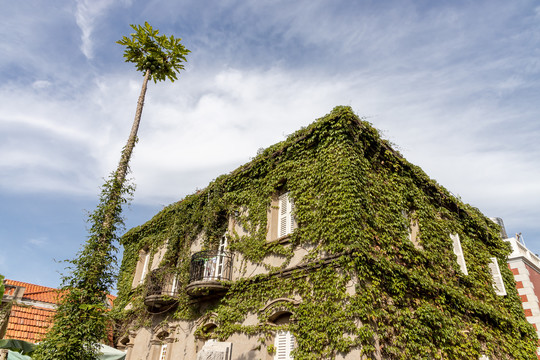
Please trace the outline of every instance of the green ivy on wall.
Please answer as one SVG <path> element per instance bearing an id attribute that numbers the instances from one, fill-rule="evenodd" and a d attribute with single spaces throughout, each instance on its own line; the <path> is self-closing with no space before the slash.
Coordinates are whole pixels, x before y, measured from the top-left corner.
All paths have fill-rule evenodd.
<path id="1" fill-rule="evenodd" d="M 130 230 L 122 239 L 124 254 L 118 286 L 119 292 L 115 316 L 123 324 L 122 331 L 151 324 L 152 316 L 144 311 L 145 286 L 131 287 L 140 249 L 147 248 L 153 253 L 167 242 L 167 252 L 160 266 L 178 274 L 180 285 L 188 285 L 191 245 L 200 234 L 204 235 L 205 248 L 215 247 L 227 229 L 228 219 L 234 216 L 237 222 L 248 231 L 248 235 L 229 234 L 229 249 L 246 261 L 259 263 L 268 256 L 278 255 L 286 259 L 281 267 L 269 269 L 273 273 L 286 269 L 297 245 L 312 249 L 305 259 L 313 264 L 286 277 L 267 274 L 241 278 L 231 282 L 228 292 L 208 309 L 203 310 L 182 290 L 178 297 L 178 306 L 169 314 L 170 319 L 195 320 L 209 312 L 215 313 L 218 326 L 211 335 L 223 341 L 236 332 L 256 336 L 266 345 L 277 327 L 269 325 L 260 310 L 271 300 L 285 297 L 302 299 L 301 303 L 290 307 L 295 319 L 288 326 L 296 337 L 295 359 L 331 358 L 358 348 L 371 359 L 473 359 L 484 353 L 494 359 L 536 359 L 536 332 L 525 319 L 510 270 L 504 265 L 510 249 L 500 238 L 498 227 L 474 208 L 463 203 L 392 149 L 370 124 L 359 119 L 349 107 L 336 107 L 331 113 L 263 151 L 249 163 L 215 180 L 203 190 L 167 207 L 143 225 Z M 267 242 L 267 212 L 276 193 L 287 190 L 294 200 L 298 227 L 291 236 L 290 243 Z M 508 296 L 495 296 L 488 267 L 489 257 L 498 257 Z M 459 234 L 470 275 L 463 275 L 458 267 L 449 236 L 452 232 Z M 418 221 L 422 248 L 417 248 L 409 239 L 410 218 L 403 214 L 413 214 Z M 248 314 L 259 314 L 259 325 L 242 325 Z M 317 260 L 328 256 L 333 260 L 321 265 Z"/>

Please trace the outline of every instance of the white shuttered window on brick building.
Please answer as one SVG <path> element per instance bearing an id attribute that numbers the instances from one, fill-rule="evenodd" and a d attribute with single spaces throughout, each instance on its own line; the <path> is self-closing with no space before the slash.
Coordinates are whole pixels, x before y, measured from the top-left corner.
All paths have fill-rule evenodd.
<path id="1" fill-rule="evenodd" d="M 283 193 L 279 198 L 279 221 L 278 238 L 290 234 L 296 227 L 296 223 L 293 212 L 294 210 L 294 201 L 290 198 L 289 193 Z"/>
<path id="2" fill-rule="evenodd" d="M 274 360 L 291 360 L 294 358 L 290 355 L 295 346 L 295 341 L 294 337 L 291 332 L 287 331 L 277 331 L 275 339 L 275 344 L 274 344 L 276 351 L 275 355 Z"/>

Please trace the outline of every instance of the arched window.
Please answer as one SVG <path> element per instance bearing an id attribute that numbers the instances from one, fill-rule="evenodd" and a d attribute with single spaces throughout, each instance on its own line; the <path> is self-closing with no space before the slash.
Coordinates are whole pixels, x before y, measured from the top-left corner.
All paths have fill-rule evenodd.
<path id="1" fill-rule="evenodd" d="M 171 350 L 170 345 L 174 339 L 170 336 L 173 329 L 166 328 L 162 328 L 155 332 L 154 340 L 151 340 L 152 349 L 152 353 L 151 360 L 166 360 L 171 359 L 169 354 Z"/>
<path id="2" fill-rule="evenodd" d="M 219 359 L 230 360 L 232 357 L 232 342 L 222 342 L 212 339 L 212 335 L 218 327 L 216 320 L 217 315 L 214 313 L 209 313 L 198 321 L 198 330 L 196 331 L 197 343 L 197 359 Z"/>
<path id="3" fill-rule="evenodd" d="M 288 298 L 280 298 L 272 301 L 265 306 L 261 311 L 261 316 L 266 319 L 268 324 L 276 326 L 276 330 L 273 345 L 275 350 L 273 360 L 289 360 L 293 359 L 291 354 L 295 347 L 295 337 L 289 329 L 289 324 L 294 321 L 294 307 L 298 305 L 299 302 Z"/>
<path id="4" fill-rule="evenodd" d="M 295 340 L 294 336 L 291 331 L 282 329 L 276 331 L 275 338 L 274 342 L 275 352 L 274 360 L 292 360 L 293 358 L 291 354 L 295 346 Z M 282 325 L 288 325 L 291 320 L 292 313 L 288 312 L 284 312 L 274 317 L 272 323 L 277 326 Z"/>

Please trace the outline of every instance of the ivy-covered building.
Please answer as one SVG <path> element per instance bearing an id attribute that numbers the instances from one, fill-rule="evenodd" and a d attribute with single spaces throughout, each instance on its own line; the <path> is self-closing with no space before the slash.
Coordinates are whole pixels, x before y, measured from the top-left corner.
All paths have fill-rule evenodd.
<path id="1" fill-rule="evenodd" d="M 517 359 L 536 359 L 536 333 L 525 318 L 512 275 L 505 261 L 511 249 L 501 239 L 499 227 L 475 208 L 461 202 L 394 150 L 370 124 L 358 118 L 349 107 L 337 107 L 329 114 L 258 154 L 252 161 L 210 183 L 206 188 L 163 209 L 148 222 L 127 232 L 122 239 L 124 249 L 115 314 L 119 322 L 117 344 L 128 352 L 127 360 L 218 359 Z"/>

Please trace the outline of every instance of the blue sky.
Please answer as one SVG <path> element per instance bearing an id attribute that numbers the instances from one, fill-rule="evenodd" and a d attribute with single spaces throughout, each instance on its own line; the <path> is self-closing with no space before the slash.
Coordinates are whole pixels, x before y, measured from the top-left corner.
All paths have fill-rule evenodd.
<path id="1" fill-rule="evenodd" d="M 286 135 L 328 113 L 335 105 L 350 105 L 358 115 L 370 121 L 408 159 L 457 196 L 489 215 L 502 217 L 510 234 L 521 232 L 529 249 L 540 253 L 540 3 L 533 1 L 268 1 L 52 0 L 0 1 L 0 245 L 0 272 L 8 278 L 55 287 L 60 284 L 61 260 L 73 258 L 86 238 L 86 212 L 94 209 L 102 180 L 114 169 L 131 126 L 142 78 L 122 57 L 123 49 L 114 42 L 132 31 L 129 25 L 149 22 L 163 33 L 179 36 L 190 51 L 186 68 L 175 83 L 150 84 L 132 168 L 137 189 L 130 209 L 125 212 L 128 228 L 142 223 L 166 205 L 206 186 L 208 182 L 246 162 L 261 148 L 282 140 Z"/>

